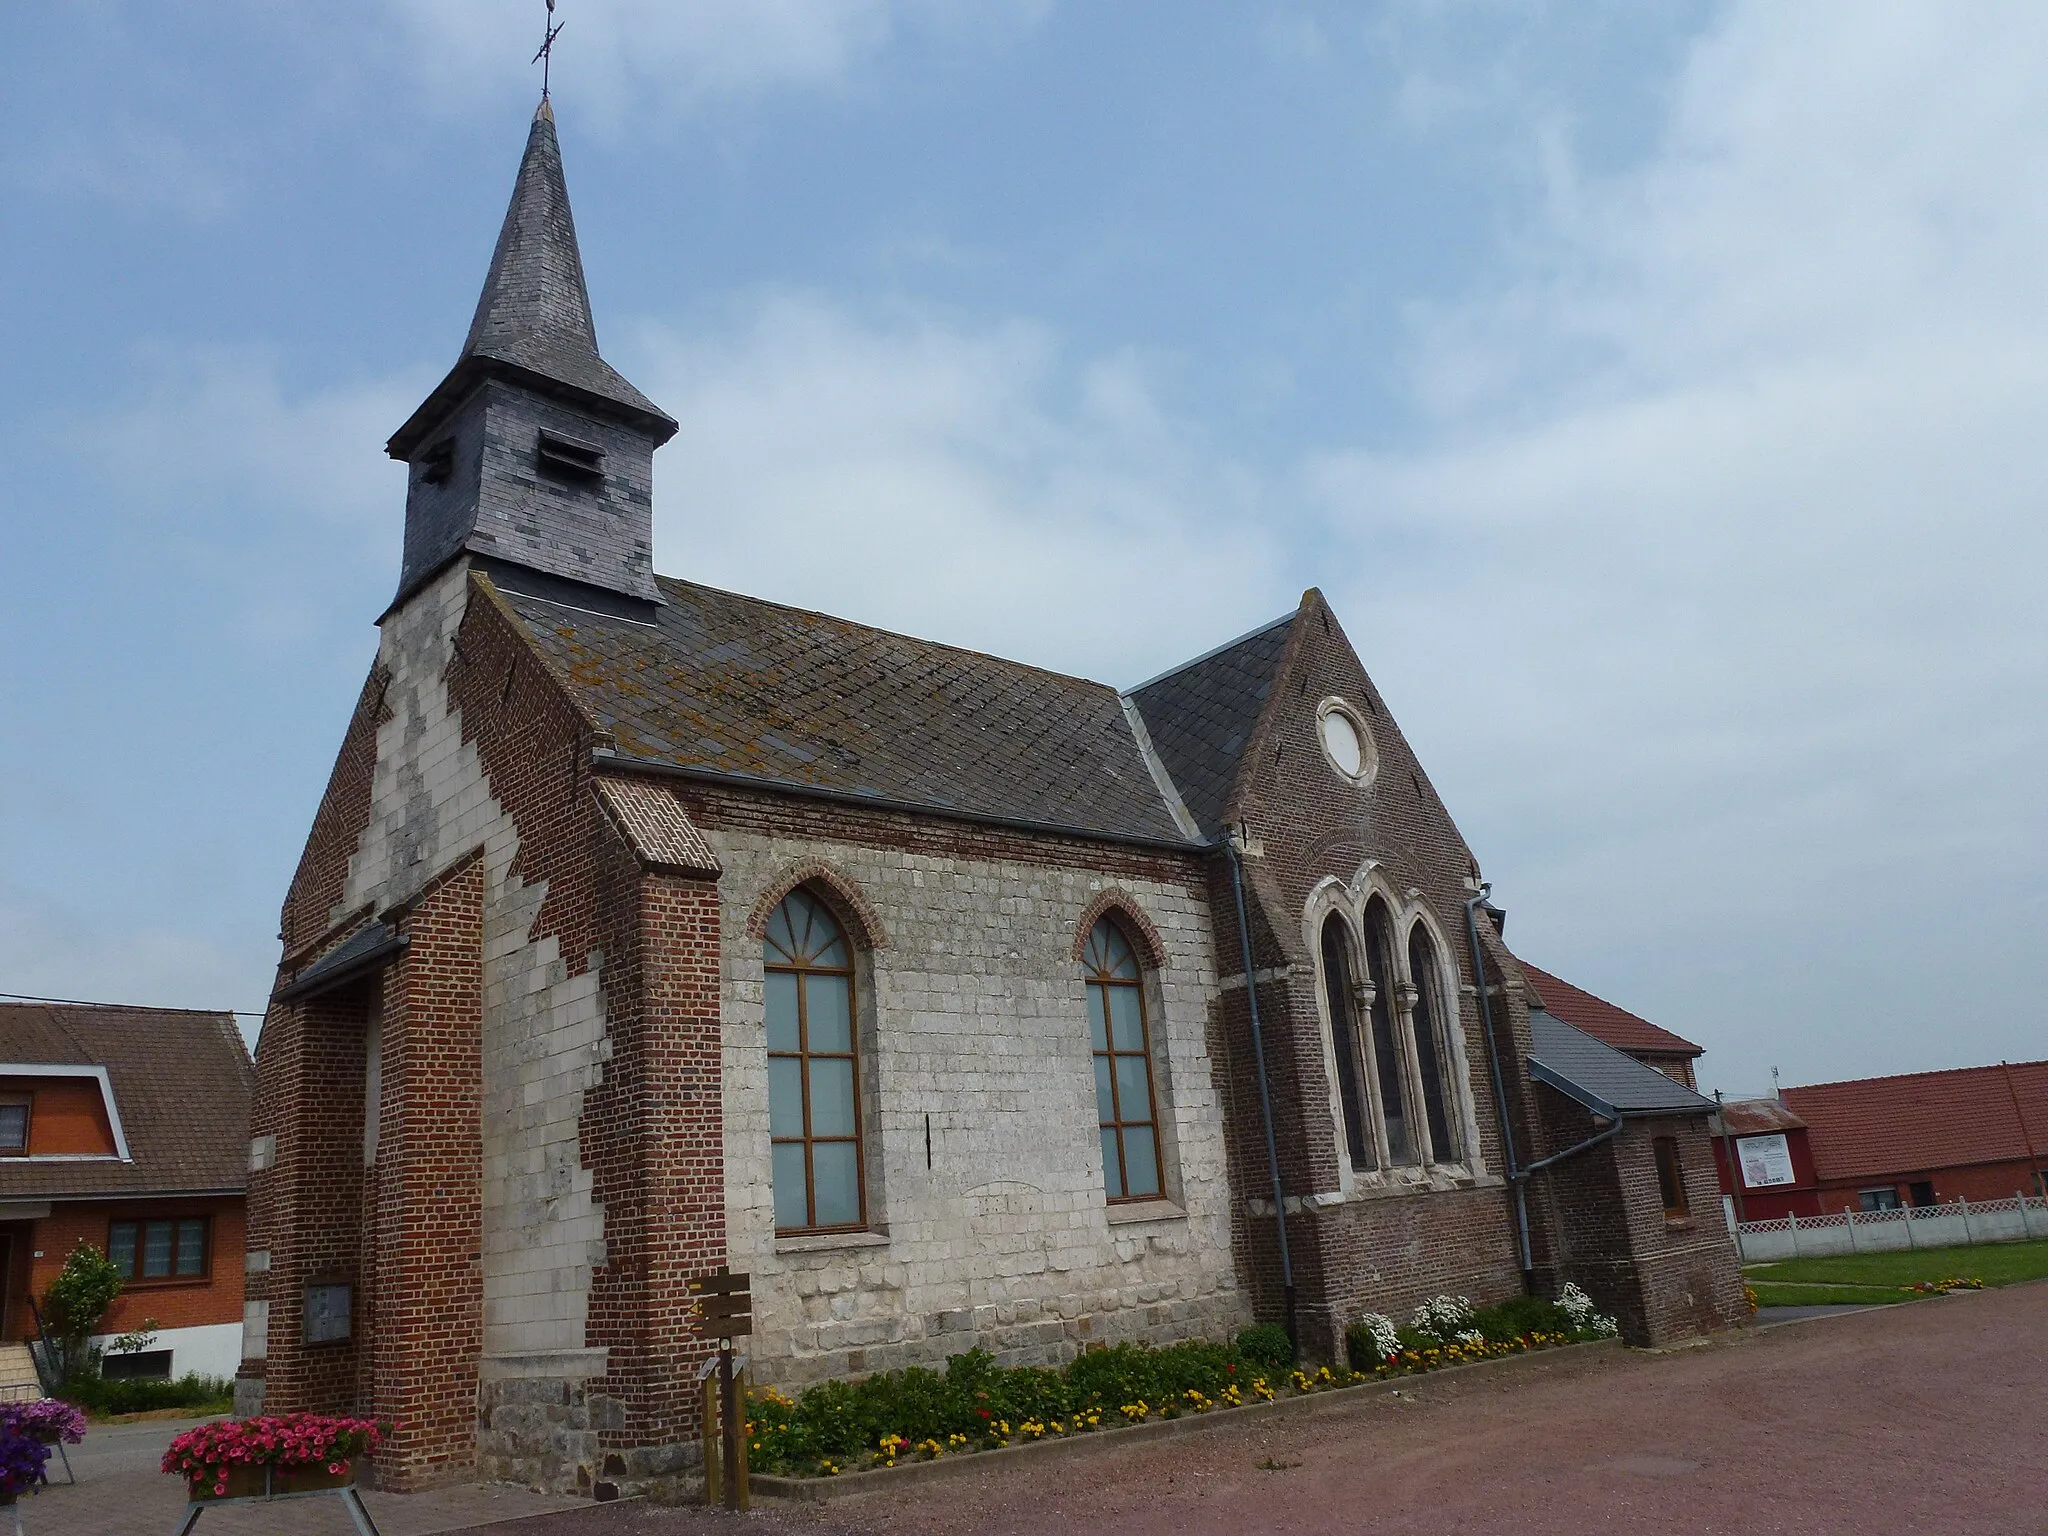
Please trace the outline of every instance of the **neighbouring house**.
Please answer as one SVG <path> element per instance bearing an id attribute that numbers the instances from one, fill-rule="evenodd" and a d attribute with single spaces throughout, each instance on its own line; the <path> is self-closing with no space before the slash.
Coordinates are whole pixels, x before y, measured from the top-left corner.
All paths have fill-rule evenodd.
<path id="1" fill-rule="evenodd" d="M 1741 1217 L 1748 1220 L 1920 1207 L 1956 1201 L 2009 1199 L 2017 1194 L 2048 1195 L 2048 1060 L 1834 1082 L 1783 1089 L 1778 1098 L 1729 1102 L 1725 1133 L 1716 1133 L 1717 1166 L 1723 1191 L 1738 1198 Z"/>
<path id="2" fill-rule="evenodd" d="M 1706 1099 L 1538 1008 L 1466 843 L 1320 592 L 1253 632 L 1127 691 L 653 573 L 652 459 L 677 426 L 599 356 L 550 105 L 541 103 L 460 360 L 386 446 L 409 470 L 398 588 L 282 912 L 282 960 L 258 1047 L 242 1410 L 360 1409 L 399 1421 L 376 1466 L 387 1487 L 483 1474 L 605 1495 L 672 1484 L 694 1464 L 699 1363 L 688 1280 L 723 1264 L 752 1276 L 754 1378 L 790 1385 L 991 1350 L 1007 1361 L 1058 1361 L 1093 1343 L 1225 1335 L 1255 1318 L 1290 1324 L 1310 1359 L 1338 1358 L 1349 1322 L 1452 1290 L 1484 1303 L 1578 1279 L 1638 1343 L 1672 1340 L 1747 1317 L 1726 1228 L 1693 1217 L 1712 1197 Z"/>
<path id="3" fill-rule="evenodd" d="M 153 1324 L 156 1338 L 148 1350 L 109 1361 L 108 1374 L 234 1376 L 243 1353 L 245 1229 L 244 1214 L 253 1069 L 247 1049 L 231 1014 L 104 1005 L 0 1004 L 0 1338 L 28 1342 L 37 1339 L 35 1307 L 75 1246 L 87 1242 L 112 1257 L 126 1281 L 98 1342 Z"/>
<path id="4" fill-rule="evenodd" d="M 1635 1014 L 1521 960 L 1519 965 L 1536 993 L 1532 1003 L 1565 1022 L 1649 1066 L 1690 1089 L 1696 1089 L 1695 1064 L 1703 1048 Z"/>

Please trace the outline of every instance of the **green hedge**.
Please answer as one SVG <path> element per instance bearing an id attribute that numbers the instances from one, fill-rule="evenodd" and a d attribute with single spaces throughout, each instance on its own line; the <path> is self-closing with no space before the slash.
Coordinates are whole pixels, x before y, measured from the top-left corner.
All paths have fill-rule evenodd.
<path id="1" fill-rule="evenodd" d="M 81 1407 L 96 1417 L 188 1407 L 196 1413 L 228 1412 L 232 1408 L 233 1382 L 193 1373 L 174 1380 L 140 1379 L 109 1380 L 99 1377 L 78 1377 L 68 1381 L 56 1395 Z"/>

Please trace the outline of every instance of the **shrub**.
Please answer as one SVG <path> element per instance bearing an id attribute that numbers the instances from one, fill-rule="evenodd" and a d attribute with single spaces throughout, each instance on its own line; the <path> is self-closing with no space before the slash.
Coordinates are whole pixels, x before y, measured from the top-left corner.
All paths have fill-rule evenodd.
<path id="1" fill-rule="evenodd" d="M 1284 1327 L 1277 1324 L 1258 1324 L 1243 1330 L 1236 1336 L 1235 1345 L 1238 1358 L 1247 1365 L 1265 1370 L 1277 1375 L 1283 1374 L 1294 1364 L 1295 1356 L 1293 1345 Z"/>
<path id="2" fill-rule="evenodd" d="M 1570 1334 L 1575 1329 L 1568 1314 L 1553 1301 L 1535 1296 L 1519 1296 L 1473 1312 L 1470 1325 L 1491 1342 L 1504 1343 L 1535 1334 Z"/>
<path id="3" fill-rule="evenodd" d="M 64 1384 L 58 1395 L 100 1417 L 187 1407 L 201 1413 L 227 1412 L 232 1408 L 233 1382 L 190 1373 L 176 1380 L 131 1379 L 107 1380 L 96 1375 L 73 1377 Z"/>
<path id="4" fill-rule="evenodd" d="M 55 1337 L 56 1375 L 65 1378 L 92 1373 L 94 1364 L 89 1342 L 120 1293 L 123 1283 L 118 1270 L 102 1250 L 83 1240 L 72 1249 L 57 1277 L 53 1280 L 43 1296 L 43 1311 Z"/>

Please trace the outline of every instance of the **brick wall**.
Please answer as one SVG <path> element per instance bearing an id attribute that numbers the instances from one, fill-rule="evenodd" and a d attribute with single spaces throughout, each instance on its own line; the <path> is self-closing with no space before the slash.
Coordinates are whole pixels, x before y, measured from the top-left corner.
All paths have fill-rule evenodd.
<path id="1" fill-rule="evenodd" d="M 209 1273 L 203 1278 L 131 1282 L 115 1302 L 101 1329 L 107 1333 L 126 1333 L 152 1318 L 165 1329 L 238 1323 L 242 1320 L 245 1214 L 242 1196 L 208 1198 L 64 1203 L 54 1206 L 50 1217 L 16 1228 L 26 1262 L 10 1280 L 13 1294 L 41 1298 L 75 1247 L 84 1241 L 106 1252 L 111 1222 L 205 1217 L 211 1221 Z M 9 1308 L 10 1333 L 19 1340 L 34 1337 L 34 1320 L 25 1304 Z"/>

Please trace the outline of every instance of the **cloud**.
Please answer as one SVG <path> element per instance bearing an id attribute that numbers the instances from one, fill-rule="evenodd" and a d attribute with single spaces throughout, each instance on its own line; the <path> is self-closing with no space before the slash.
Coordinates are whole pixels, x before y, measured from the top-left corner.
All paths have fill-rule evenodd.
<path id="1" fill-rule="evenodd" d="M 865 318 L 814 295 L 775 294 L 750 307 L 723 337 L 646 336 L 647 388 L 682 424 L 657 464 L 657 565 L 670 572 L 1128 685 L 1292 603 L 1275 515 L 1258 476 L 1221 458 L 1161 410 L 1141 364 L 1127 356 L 1071 357 L 1045 329 L 1022 323 L 964 325 L 913 312 Z"/>
<path id="2" fill-rule="evenodd" d="M 916 37 L 958 44 L 980 38 L 1003 38 L 1035 23 L 1049 7 L 1049 0 L 691 0 L 612 0 L 604 5 L 562 0 L 558 79 L 574 87 L 595 118 L 611 124 L 783 88 L 838 88 L 893 44 Z M 414 56 L 431 63 L 435 81 L 473 88 L 507 86 L 530 92 L 537 84 L 525 47 L 537 17 L 524 7 L 514 16 L 499 0 L 385 0 L 414 41 Z"/>
<path id="3" fill-rule="evenodd" d="M 1721 1065 L 1756 1082 L 1773 1056 L 1801 1077 L 1948 1064 L 2024 1049 L 2028 1000 L 2011 987 L 2032 945 L 2012 923 L 1985 957 L 1985 901 L 2040 892 L 2044 839 L 2037 770 L 2047 739 L 2048 627 L 2035 587 L 2048 561 L 2048 470 L 2037 445 L 2048 404 L 2048 194 L 2026 170 L 2048 144 L 2048 104 L 2029 62 L 2048 41 L 2048 16 L 2025 6 L 1962 17 L 1948 8 L 1737 5 L 1694 46 L 1652 155 L 1624 175 L 1589 174 L 1564 146 L 1542 221 L 1527 232 L 1513 281 L 1420 320 L 1416 391 L 1433 409 L 1433 440 L 1408 451 L 1314 455 L 1302 483 L 1378 570 L 1350 594 L 1371 615 L 1358 638 L 1405 669 L 1394 703 L 1424 728 L 1492 874 L 1511 873 L 1532 958 L 1604 971 L 1633 1006 L 1722 1047 Z M 1815 997 L 1815 972 L 1835 977 L 1836 995 Z"/>
<path id="4" fill-rule="evenodd" d="M 129 215 L 173 214 L 195 224 L 220 218 L 232 209 L 243 192 L 239 173 L 226 156 L 201 152 L 176 131 L 117 117 L 96 123 L 89 129 L 61 126 L 28 132 L 0 164 L 0 181 L 42 196 L 102 203 Z"/>

